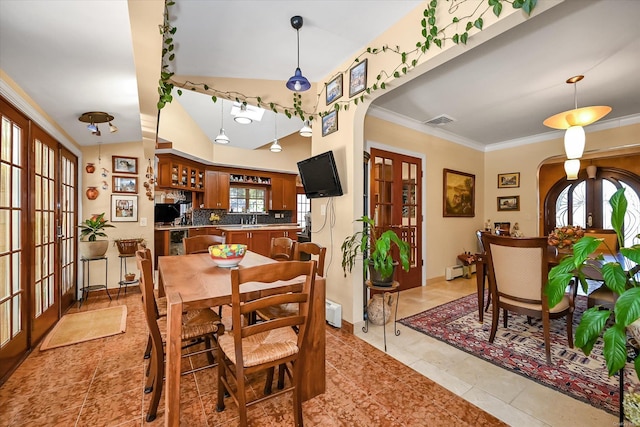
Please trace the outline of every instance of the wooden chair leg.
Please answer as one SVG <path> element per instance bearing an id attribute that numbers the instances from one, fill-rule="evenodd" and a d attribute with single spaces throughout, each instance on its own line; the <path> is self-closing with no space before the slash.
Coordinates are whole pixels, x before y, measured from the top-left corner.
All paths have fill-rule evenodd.
<path id="1" fill-rule="evenodd" d="M 218 354 L 218 365 L 217 370 L 218 370 L 217 393 L 217 398 L 216 411 L 220 412 L 224 411 L 225 407 L 224 400 L 226 390 L 225 385 L 227 381 L 227 375 L 226 371 L 227 367 L 227 363 L 224 356 L 222 350 L 218 349 L 217 356 Z"/>
<path id="2" fill-rule="evenodd" d="M 503 322 L 504 328 L 507 328 L 508 326 L 508 313 L 507 309 L 503 309 Z"/>
<path id="3" fill-rule="evenodd" d="M 543 330 L 545 345 L 545 352 L 547 364 L 551 365 L 550 342 L 550 322 L 548 313 L 542 313 L 543 320 Z"/>
<path id="4" fill-rule="evenodd" d="M 284 384 L 286 369 L 287 369 L 285 364 L 281 364 L 278 368 L 278 381 L 277 386 L 280 390 L 284 389 Z"/>
<path id="5" fill-rule="evenodd" d="M 154 359 L 155 363 L 156 380 L 154 382 L 152 395 L 146 417 L 146 421 L 149 422 L 155 420 L 160 399 L 163 387 L 164 365 L 164 361 L 163 348 L 158 349 L 154 349 L 152 358 Z"/>
<path id="6" fill-rule="evenodd" d="M 573 313 L 571 312 L 569 313 L 568 313 L 566 317 L 567 327 L 567 332 L 568 344 L 570 348 L 574 348 L 573 341 L 572 327 L 573 319 Z"/>
<path id="7" fill-rule="evenodd" d="M 245 382 L 238 369 L 236 369 L 236 397 L 240 419 L 240 426 L 247 427 L 248 423 L 247 410 L 246 401 L 247 403 L 246 394 Z"/>
<path id="8" fill-rule="evenodd" d="M 301 388 L 300 372 L 298 369 L 300 365 L 295 361 L 292 370 L 292 381 L 294 382 L 293 399 L 294 421 L 296 427 L 303 427 L 302 403 Z M 284 372 L 284 367 L 282 364 L 279 368 Z"/>
<path id="9" fill-rule="evenodd" d="M 494 301 L 492 313 L 492 320 L 491 331 L 489 339 L 489 343 L 493 343 L 497 330 L 497 328 L 499 320 L 499 308 L 497 304 L 496 304 L 494 299 Z"/>
<path id="10" fill-rule="evenodd" d="M 212 338 L 209 337 L 205 337 L 205 345 L 206 349 L 211 350 L 206 352 L 207 359 L 209 364 L 213 364 L 214 362 L 214 358 L 212 346 L 211 344 Z"/>
<path id="11" fill-rule="evenodd" d="M 267 370 L 266 380 L 265 381 L 264 394 L 269 396 L 272 392 L 272 386 L 275 368 L 273 367 Z"/>
<path id="12" fill-rule="evenodd" d="M 151 354 L 152 348 L 152 339 L 150 334 L 149 334 L 146 348 L 144 354 L 144 359 L 149 359 Z M 147 374 L 148 376 L 148 372 L 147 370 Z"/>

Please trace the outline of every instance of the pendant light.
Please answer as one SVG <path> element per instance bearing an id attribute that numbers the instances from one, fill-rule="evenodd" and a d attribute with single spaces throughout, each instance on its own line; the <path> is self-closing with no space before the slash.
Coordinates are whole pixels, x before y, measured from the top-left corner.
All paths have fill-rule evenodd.
<path id="1" fill-rule="evenodd" d="M 300 16 L 293 16 L 290 21 L 293 28 L 296 29 L 297 35 L 297 67 L 292 77 L 290 77 L 286 84 L 286 87 L 291 90 L 296 92 L 300 92 L 305 91 L 309 89 L 311 85 L 307 78 L 303 76 L 299 66 L 299 30 L 303 24 L 303 18 Z"/>
<path id="2" fill-rule="evenodd" d="M 215 142 L 221 144 L 227 144 L 231 141 L 230 140 L 226 134 L 224 128 L 223 124 L 224 114 L 224 102 L 221 98 L 221 126 L 219 135 L 214 139 Z"/>
<path id="3" fill-rule="evenodd" d="M 277 153 L 282 151 L 282 147 L 279 145 L 277 137 L 277 115 L 274 114 L 274 139 L 273 143 L 270 148 L 271 153 L 272 152 Z"/>
<path id="4" fill-rule="evenodd" d="M 580 167 L 580 160 L 578 159 L 569 159 L 564 162 L 564 168 L 567 176 L 567 180 L 576 180 L 578 177 L 578 175 Z"/>
<path id="5" fill-rule="evenodd" d="M 305 120 L 303 124 L 303 127 L 300 129 L 299 134 L 304 137 L 311 137 L 312 135 L 312 128 L 311 128 L 309 120 Z"/>
<path id="6" fill-rule="evenodd" d="M 583 154 L 585 143 L 585 133 L 583 127 L 593 123 L 599 120 L 608 114 L 613 109 L 608 106 L 594 106 L 578 108 L 577 103 L 577 82 L 581 81 L 584 77 L 582 74 L 568 79 L 565 83 L 574 85 L 574 109 L 562 112 L 554 115 L 546 119 L 542 124 L 555 129 L 566 129 L 564 140 L 565 151 L 568 159 L 579 159 Z"/>
<path id="7" fill-rule="evenodd" d="M 253 120 L 252 119 L 248 113 L 246 104 L 243 103 L 240 107 L 240 111 L 234 116 L 234 121 L 235 121 L 240 124 L 251 124 Z"/>

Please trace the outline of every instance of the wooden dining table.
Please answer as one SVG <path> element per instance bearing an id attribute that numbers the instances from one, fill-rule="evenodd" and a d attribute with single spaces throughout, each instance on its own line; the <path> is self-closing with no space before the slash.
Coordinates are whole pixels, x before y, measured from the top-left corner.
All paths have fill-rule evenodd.
<path id="1" fill-rule="evenodd" d="M 213 307 L 231 303 L 231 286 L 230 269 L 217 267 L 208 254 L 194 254 L 175 256 L 159 256 L 158 261 L 158 285 L 159 296 L 167 296 L 167 332 L 166 353 L 165 426 L 178 426 L 180 419 L 180 398 L 181 352 L 182 342 L 181 337 L 182 315 L 183 311 Z M 303 401 L 325 392 L 325 278 L 317 276 L 312 290 L 307 332 L 304 338 L 302 350 L 298 360 L 303 373 L 303 378 L 301 391 Z M 291 286 L 292 290 L 301 286 L 301 279 L 288 282 L 277 282 L 273 284 L 253 283 L 243 285 L 243 297 L 248 300 L 275 286 Z M 267 257 L 248 251 L 238 267 L 242 268 L 278 262 Z"/>

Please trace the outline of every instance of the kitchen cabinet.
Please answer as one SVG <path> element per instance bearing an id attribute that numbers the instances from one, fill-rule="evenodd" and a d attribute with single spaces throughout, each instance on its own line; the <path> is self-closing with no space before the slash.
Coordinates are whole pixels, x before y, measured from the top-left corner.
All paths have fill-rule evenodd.
<path id="1" fill-rule="evenodd" d="M 288 177 L 274 176 L 271 180 L 271 210 L 285 210 L 296 211 L 296 185 L 294 176 Z"/>
<path id="2" fill-rule="evenodd" d="M 262 230 L 258 229 L 242 230 L 227 230 L 223 232 L 226 237 L 226 243 L 246 244 L 249 250 L 265 256 L 269 256 L 272 237 L 280 237 L 285 236 L 297 241 L 297 228 L 292 228 L 287 230 Z"/>
<path id="3" fill-rule="evenodd" d="M 203 166 L 180 157 L 171 155 L 164 156 L 158 155 L 157 178 L 157 186 L 161 188 L 169 188 L 199 192 L 204 191 L 205 181 L 205 172 Z"/>
<path id="4" fill-rule="evenodd" d="M 209 209 L 222 209 L 229 210 L 229 203 L 230 173 L 219 171 L 206 171 L 205 178 L 204 208 Z"/>

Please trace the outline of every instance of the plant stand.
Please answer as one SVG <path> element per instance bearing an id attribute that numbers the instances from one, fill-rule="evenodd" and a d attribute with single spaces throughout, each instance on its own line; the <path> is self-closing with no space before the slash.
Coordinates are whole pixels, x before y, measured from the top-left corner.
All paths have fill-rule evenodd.
<path id="1" fill-rule="evenodd" d="M 400 285 L 398 281 L 393 281 L 391 286 L 378 286 L 374 285 L 371 281 L 367 280 L 365 283 L 370 291 L 378 291 L 388 293 L 396 293 L 395 311 L 394 318 L 394 332 L 396 336 L 400 336 L 400 331 L 397 327 L 397 313 L 399 301 L 399 291 Z M 383 300 L 382 308 L 384 348 L 385 352 L 387 351 L 386 338 L 386 324 L 385 305 Z M 362 328 L 363 333 L 368 333 L 369 323 L 369 318 L 368 307 L 367 310 L 365 324 Z"/>
<path id="2" fill-rule="evenodd" d="M 139 279 L 129 280 L 131 281 L 125 280 L 125 276 L 128 274 L 127 269 L 127 258 L 131 258 L 135 256 L 135 254 L 124 254 L 119 255 L 120 261 L 120 280 L 118 283 L 119 287 L 116 299 L 118 299 L 122 287 L 124 287 L 124 295 L 126 295 L 128 285 L 138 284 Z"/>
<path id="3" fill-rule="evenodd" d="M 81 307 L 83 301 L 88 298 L 88 292 L 98 290 L 104 288 L 110 300 L 112 299 L 108 291 L 107 283 L 108 279 L 108 258 L 104 256 L 100 257 L 90 258 L 86 258 L 82 257 L 81 261 L 83 265 L 83 274 L 82 278 L 83 283 L 82 290 L 82 295 L 79 302 L 79 307 Z M 105 280 L 104 284 L 100 284 L 90 285 L 90 263 L 93 261 L 99 261 L 104 259 L 105 263 Z"/>

